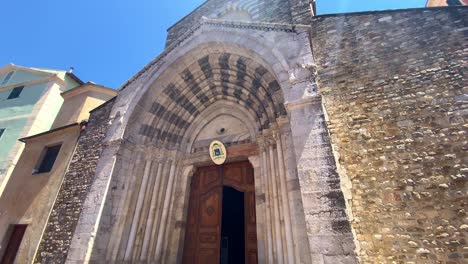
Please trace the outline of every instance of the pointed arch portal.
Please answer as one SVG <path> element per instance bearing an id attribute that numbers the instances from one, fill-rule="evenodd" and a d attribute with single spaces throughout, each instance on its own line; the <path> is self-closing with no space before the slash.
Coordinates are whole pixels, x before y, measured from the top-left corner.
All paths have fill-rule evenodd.
<path id="1" fill-rule="evenodd" d="M 331 148 L 321 141 L 324 132 L 320 102 L 316 95 L 308 27 L 273 24 L 231 22 L 205 19 L 173 43 L 158 57 L 122 87 L 112 109 L 110 126 L 93 184 L 86 199 L 81 218 L 76 228 L 68 258 L 69 262 L 84 260 L 113 263 L 181 263 L 188 258 L 198 259 L 202 263 L 217 262 L 221 257 L 222 229 L 210 233 L 199 226 L 205 220 L 219 219 L 222 212 L 215 214 L 215 204 L 221 207 L 223 182 L 232 181 L 227 185 L 244 192 L 244 200 L 250 202 L 244 207 L 245 217 L 253 217 L 250 222 L 245 221 L 245 263 L 311 263 L 313 251 L 310 247 L 316 237 L 310 235 L 315 220 L 306 217 L 302 200 L 313 197 L 299 188 L 310 175 L 328 175 L 331 167 L 327 152 Z M 227 160 L 225 165 L 213 168 L 221 170 L 216 186 L 204 181 L 206 166 L 212 165 L 208 151 L 211 140 L 221 140 L 227 147 Z M 233 183 L 246 175 L 241 172 L 227 176 L 226 172 L 240 164 L 249 169 L 249 179 L 240 189 Z M 208 259 L 200 254 L 207 241 L 214 244 Z M 316 163 L 299 163 L 300 159 L 312 160 Z M 204 208 L 192 209 L 197 204 L 205 203 Z M 206 192 L 214 195 L 204 199 Z M 199 215 L 209 212 L 205 219 Z M 328 236 L 327 241 L 333 241 L 334 237 Z"/>
<path id="2" fill-rule="evenodd" d="M 259 131 L 270 128 L 271 124 L 275 124 L 278 117 L 286 115 L 281 87 L 272 73 L 264 66 L 245 56 L 229 53 L 212 53 L 197 60 L 176 74 L 172 74 L 172 80 L 167 81 L 163 84 L 157 97 L 150 96 L 151 91 L 148 91 L 148 96 L 144 96 L 144 101 L 140 106 L 147 111 L 137 113 L 138 118 L 130 118 L 136 122 L 132 126 L 139 129 L 134 138 L 138 138 L 138 144 L 151 144 L 161 146 L 170 149 L 178 149 L 188 143 L 185 137 L 187 130 L 197 117 L 213 104 L 222 101 L 232 103 L 243 109 L 255 118 L 255 125 Z M 141 114 L 143 114 L 144 122 L 141 121 Z M 154 101 L 148 101 L 150 97 Z"/>
<path id="3" fill-rule="evenodd" d="M 250 191 L 244 195 L 251 202 L 247 210 L 255 215 L 255 211 L 273 225 L 265 225 L 265 219 L 258 228 L 254 218 L 254 228 L 246 223 L 246 227 L 252 230 L 253 235 L 246 233 L 246 263 L 263 262 L 268 259 L 277 263 L 295 262 L 299 257 L 294 249 L 289 197 L 287 191 L 283 143 L 285 135 L 281 135 L 280 128 L 287 129 L 287 115 L 283 90 L 273 68 L 256 55 L 242 48 L 217 46 L 211 49 L 193 51 L 176 61 L 153 82 L 142 96 L 129 120 L 124 137 L 132 146 L 143 150 L 144 164 L 134 166 L 144 175 L 138 183 L 129 186 L 142 196 L 130 198 L 131 202 L 125 206 L 143 211 L 138 216 L 114 227 L 115 233 L 122 237 L 120 244 L 111 244 L 114 255 L 108 255 L 111 259 L 128 261 L 133 260 L 152 260 L 161 261 L 175 258 L 180 260 L 183 256 L 189 259 L 196 258 L 202 263 L 219 262 L 221 241 L 221 211 L 220 207 L 209 217 L 204 218 L 200 208 L 194 209 L 189 205 L 197 201 L 203 206 L 204 196 L 199 192 L 210 184 L 196 188 L 200 175 L 193 176 L 194 171 L 203 171 L 204 166 L 209 164 L 207 148 L 212 140 L 222 140 L 228 147 L 228 164 L 220 167 L 220 183 L 210 197 L 212 203 L 221 203 L 223 180 L 229 168 L 243 163 L 245 168 L 253 167 L 247 160 L 256 157 L 265 162 L 256 164 L 257 170 L 255 177 L 252 170 Z M 154 173 L 161 178 L 164 194 L 152 201 L 148 189 Z M 271 193 L 256 198 L 253 191 L 262 185 L 254 184 L 254 177 L 266 186 L 271 185 Z M 178 216 L 183 226 L 168 237 L 166 228 Z M 202 234 L 204 219 L 218 227 Z M 161 199 L 161 212 L 151 210 L 152 203 Z M 158 155 L 155 161 L 148 161 L 148 156 Z M 257 247 L 257 232 L 262 236 Z M 273 177 L 267 183 L 262 177 Z M 188 227 L 197 226 L 196 233 Z M 142 221 L 143 215 L 150 223 Z M 206 210 L 215 207 L 206 205 Z M 245 176 L 241 173 L 233 178 Z M 195 219 L 202 222 L 191 223 Z M 220 128 L 225 132 L 217 133 Z M 155 235 L 149 235 L 156 229 Z M 156 240 L 154 248 L 151 243 Z"/>
<path id="4" fill-rule="evenodd" d="M 251 233 L 245 233 L 246 263 L 257 263 L 257 259 L 278 262 L 295 261 L 292 228 L 287 190 L 285 165 L 280 128 L 287 124 L 287 116 L 283 91 L 271 67 L 240 49 L 224 49 L 219 48 L 214 51 L 195 53 L 191 52 L 191 60 L 182 59 L 173 63 L 169 71 L 164 72 L 142 97 L 129 121 L 124 137 L 135 146 L 146 150 L 144 156 L 159 154 L 158 161 L 147 161 L 141 170 L 143 174 L 141 182 L 134 186 L 142 196 L 133 199 L 133 207 L 144 211 L 139 217 L 129 220 L 115 231 L 120 235 L 127 228 L 123 244 L 115 245 L 116 259 L 131 260 L 154 260 L 161 261 L 171 258 L 170 254 L 176 254 L 175 258 L 196 259 L 201 263 L 219 262 L 221 254 L 221 226 L 223 183 L 238 177 L 252 179 L 239 187 L 250 191 L 244 193 L 246 201 L 250 201 L 245 212 L 255 215 L 255 211 L 261 209 L 260 215 L 268 217 L 273 226 L 262 226 L 260 232 L 264 238 L 259 239 L 261 250 L 257 246 L 257 233 L 256 218 L 253 223 L 244 222 Z M 215 171 L 219 169 L 219 184 L 212 188 L 204 181 L 203 173 L 196 173 L 194 177 L 193 171 L 203 172 L 210 162 L 207 158 L 207 146 L 214 139 L 223 141 L 228 147 L 228 165 L 213 167 Z M 152 171 L 158 172 L 162 165 L 161 178 L 168 172 L 170 177 L 162 179 L 165 193 L 161 198 L 162 212 L 151 212 L 151 200 L 147 197 Z M 255 184 L 252 166 L 247 160 L 261 154 L 265 164 L 257 164 L 257 179 L 261 182 L 262 172 L 273 177 L 265 186 L 271 185 L 271 194 L 264 198 L 255 196 L 253 191 L 261 186 Z M 179 214 L 184 226 L 178 234 L 173 232 L 171 237 L 167 237 L 165 227 L 171 220 L 172 214 Z M 250 171 L 231 176 L 232 167 L 243 163 L 243 168 Z M 158 229 L 154 248 L 150 245 L 153 238 L 147 230 Z M 151 225 L 147 222 L 142 225 L 141 216 L 150 217 Z M 204 220 L 213 225 L 212 229 L 203 226 Z M 178 248 L 177 252 L 166 252 L 167 248 Z M 212 209 L 213 213 L 208 216 L 202 212 Z M 143 229 L 146 234 L 139 237 L 138 231 Z M 190 172 L 180 172 L 190 166 Z M 174 197 L 174 193 L 180 193 L 181 197 Z M 163 155 L 175 158 L 168 160 Z M 225 132 L 217 133 L 220 128 Z"/>

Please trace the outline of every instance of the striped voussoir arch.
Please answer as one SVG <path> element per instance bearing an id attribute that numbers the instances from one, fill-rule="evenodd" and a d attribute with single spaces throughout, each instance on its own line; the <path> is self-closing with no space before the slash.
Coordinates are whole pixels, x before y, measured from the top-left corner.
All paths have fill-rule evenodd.
<path id="1" fill-rule="evenodd" d="M 219 18 L 220 18 L 230 11 L 236 10 L 241 11 L 247 11 L 253 20 L 258 20 L 260 17 L 260 11 L 261 1 L 257 0 L 239 0 L 237 1 L 232 1 L 225 5 L 221 11 L 219 11 L 217 15 L 213 15 L 210 17 Z"/>
<path id="2" fill-rule="evenodd" d="M 183 141 L 186 131 L 197 116 L 216 101 L 223 100 L 234 102 L 244 108 L 257 118 L 258 126 L 262 129 L 267 129 L 278 117 L 286 114 L 281 87 L 275 78 L 265 67 L 251 59 L 244 56 L 228 53 L 216 53 L 203 57 L 175 75 L 172 80 L 164 89 L 160 96 L 153 101 L 146 111 L 151 114 L 151 121 L 140 126 L 139 134 L 145 137 L 144 143 L 151 143 L 170 148 L 176 148 Z"/>

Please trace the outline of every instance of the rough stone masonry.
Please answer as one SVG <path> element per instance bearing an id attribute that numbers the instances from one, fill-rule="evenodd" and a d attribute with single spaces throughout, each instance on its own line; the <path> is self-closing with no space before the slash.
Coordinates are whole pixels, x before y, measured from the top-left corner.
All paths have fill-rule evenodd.
<path id="1" fill-rule="evenodd" d="M 468 96 L 467 77 L 468 33 L 467 8 L 449 8 L 322 16 L 314 18 L 312 25 L 313 50 L 318 69 L 318 85 L 329 120 L 329 128 L 335 152 L 339 162 L 341 176 L 352 181 L 347 190 L 348 210 L 361 262 L 366 263 L 464 263 L 468 258 L 467 236 L 468 232 L 468 199 L 467 194 L 468 154 Z"/>
<path id="2" fill-rule="evenodd" d="M 89 120 L 88 126 L 78 140 L 77 146 L 57 197 L 42 238 L 34 263 L 64 263 L 66 259 L 75 228 L 79 219 L 87 195 L 90 187 L 93 182 L 97 164 L 103 148 L 103 142 L 107 128 L 109 124 L 109 114 L 113 105 L 114 99 L 111 100 L 92 111 Z"/>
<path id="3" fill-rule="evenodd" d="M 288 74 L 304 77 L 299 84 L 313 88 L 312 96 L 294 103 L 286 102 L 289 124 L 283 127 L 288 157 L 285 163 L 290 180 L 289 191 L 296 194 L 292 209 L 302 211 L 293 218 L 299 231 L 306 222 L 307 232 L 298 232 L 302 242 L 295 246 L 313 257 L 300 255 L 302 263 L 355 263 L 354 248 L 360 263 L 465 263 L 468 258 L 467 236 L 468 232 L 467 140 L 468 89 L 466 85 L 468 24 L 466 7 L 405 10 L 307 17 L 308 1 L 276 1 L 267 8 L 257 8 L 254 26 L 236 22 L 213 22 L 202 29 L 206 32 L 237 32 L 264 40 L 269 35 L 284 35 L 285 40 L 298 42 L 305 39 L 304 54 L 309 54 L 311 45 L 314 64 L 307 68 L 298 65 Z M 122 104 L 110 103 L 92 113 L 87 131 L 80 139 L 73 159 L 48 222 L 36 259 L 39 263 L 64 263 L 73 250 L 90 251 L 89 245 L 85 241 L 70 250 L 70 245 L 75 233 L 78 220 L 83 226 L 103 224 L 86 221 L 89 215 L 81 214 L 86 208 L 85 202 L 96 176 L 96 167 L 102 160 L 103 143 L 113 112 L 117 117 L 130 101 L 121 100 Z M 122 98 L 145 86 L 159 66 L 168 64 L 171 55 L 182 53 L 187 32 L 205 16 L 220 8 L 225 2 L 214 0 L 207 2 L 169 30 L 168 51 L 143 70 L 118 96 Z M 221 80 L 235 80 L 244 64 L 226 63 L 224 69 L 211 62 L 222 74 L 235 73 Z M 263 63 L 272 49 L 259 52 L 264 56 L 257 59 L 254 45 L 248 46 L 255 63 Z M 203 50 L 228 48 L 234 42 L 227 33 L 226 42 Z M 295 26 L 271 24 L 306 24 L 311 32 L 295 31 Z M 130 219 L 120 227 L 130 229 L 133 220 L 131 216 L 123 215 Z M 115 252 L 126 253 L 127 240 L 122 240 L 122 249 Z M 285 77 L 285 87 L 292 78 L 270 74 L 272 78 Z M 173 255 L 181 255 L 181 250 L 170 246 Z M 184 225 L 180 224 L 176 236 L 182 237 Z M 129 175 L 142 182 L 141 172 Z M 114 254 L 105 250 L 106 245 L 96 245 L 104 248 L 101 255 Z M 265 1 L 258 1 L 257 7 L 265 7 Z M 98 234 L 97 241 L 110 238 Z M 295 149 L 294 142 L 306 142 Z M 129 178 L 121 172 L 122 181 Z M 183 212 L 175 214 L 184 220 Z M 138 146 L 138 152 L 147 146 Z M 113 212 L 110 206 L 103 210 Z M 162 127 L 165 122 L 154 124 Z"/>

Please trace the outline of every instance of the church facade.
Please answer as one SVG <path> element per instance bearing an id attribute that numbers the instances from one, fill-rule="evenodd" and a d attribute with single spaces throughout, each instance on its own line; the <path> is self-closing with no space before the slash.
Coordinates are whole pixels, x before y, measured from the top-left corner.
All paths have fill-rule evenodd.
<path id="1" fill-rule="evenodd" d="M 249 263 L 435 263 L 440 260 L 455 264 L 466 259 L 466 172 L 466 56 L 466 7 L 390 11 L 313 17 L 309 1 L 251 0 L 228 1 L 210 0 L 169 29 L 166 50 L 121 87 L 117 97 L 92 111 L 85 136 L 81 138 L 59 191 L 35 258 L 35 263 L 232 263 L 234 255 Z M 210 143 L 215 140 L 222 142 L 226 148 L 226 163 L 215 166 L 210 157 Z"/>

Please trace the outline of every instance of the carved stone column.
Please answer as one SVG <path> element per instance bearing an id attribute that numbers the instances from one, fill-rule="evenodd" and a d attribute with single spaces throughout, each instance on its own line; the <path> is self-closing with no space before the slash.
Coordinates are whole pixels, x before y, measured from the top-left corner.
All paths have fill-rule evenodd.
<path id="1" fill-rule="evenodd" d="M 264 210 L 265 220 L 264 224 L 265 228 L 266 246 L 265 255 L 266 263 L 274 263 L 274 253 L 273 246 L 274 248 L 273 237 L 273 231 L 271 207 L 271 195 L 269 187 L 269 174 L 267 154 L 267 148 L 265 140 L 263 136 L 257 138 L 260 150 L 260 165 L 262 174 L 263 192 L 264 197 L 265 201 Z"/>
<path id="2" fill-rule="evenodd" d="M 171 224 L 172 227 L 170 232 L 168 232 L 169 236 L 168 239 L 167 252 L 164 259 L 164 263 L 180 263 L 183 254 L 185 233 L 186 224 L 189 202 L 191 181 L 196 169 L 194 165 L 188 165 L 181 168 L 176 179 L 176 185 L 174 193 L 173 214 L 171 218 L 173 222 Z"/>
<path id="3" fill-rule="evenodd" d="M 256 213 L 257 235 L 258 257 L 259 263 L 268 263 L 267 258 L 267 229 L 269 228 L 266 222 L 266 217 L 265 210 L 266 212 L 265 189 L 265 185 L 263 179 L 263 172 L 261 165 L 261 155 L 255 155 L 248 158 L 253 167 L 254 171 L 255 183 L 255 195 Z"/>

